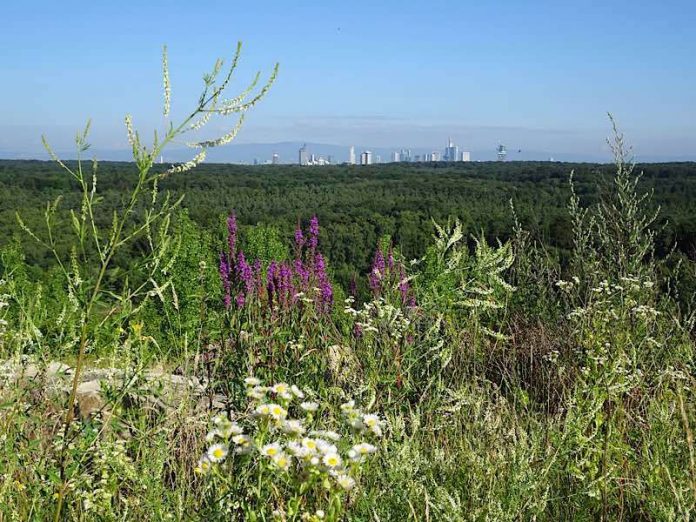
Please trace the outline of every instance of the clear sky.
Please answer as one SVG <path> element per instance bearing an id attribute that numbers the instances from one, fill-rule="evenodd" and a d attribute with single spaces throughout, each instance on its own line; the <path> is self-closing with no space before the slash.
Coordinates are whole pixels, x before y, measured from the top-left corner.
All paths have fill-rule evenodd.
<path id="1" fill-rule="evenodd" d="M 443 146 L 449 134 L 466 150 L 492 150 L 500 140 L 509 147 L 593 157 L 605 154 L 604 137 L 608 134 L 607 110 L 614 114 L 641 158 L 696 158 L 696 1 L 590 1 L 338 0 L 161 2 L 153 0 L 105 2 L 41 1 L 3 1 L 0 36 L 0 153 L 41 156 L 39 136 L 43 131 L 58 148 L 67 147 L 71 134 L 90 116 L 93 120 L 93 144 L 103 150 L 124 148 L 125 140 L 121 124 L 124 114 L 132 113 L 141 131 L 161 123 L 160 50 L 163 43 L 169 46 L 174 108 L 184 111 L 197 99 L 200 78 L 217 56 L 230 55 L 238 39 L 245 44 L 240 80 L 280 62 L 280 76 L 268 98 L 250 114 L 238 141 L 247 143 L 297 141 L 389 147 Z"/>

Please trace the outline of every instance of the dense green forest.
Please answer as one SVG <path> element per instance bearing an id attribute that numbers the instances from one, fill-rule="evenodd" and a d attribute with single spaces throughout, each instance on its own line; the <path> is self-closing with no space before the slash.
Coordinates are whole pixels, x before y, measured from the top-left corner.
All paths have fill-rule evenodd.
<path id="1" fill-rule="evenodd" d="M 345 287 L 355 274 L 365 274 L 379 239 L 388 234 L 406 259 L 422 256 L 432 234 L 432 220 L 441 221 L 454 215 L 462 221 L 467 235 L 484 232 L 488 240 L 509 238 L 513 224 L 511 201 L 524 228 L 563 262 L 572 245 L 572 231 L 567 209 L 571 171 L 583 206 L 597 203 L 610 184 L 615 167 L 611 165 L 546 162 L 501 162 L 443 163 L 430 164 L 388 164 L 369 166 L 337 166 L 314 168 L 287 165 L 273 166 L 248 166 L 205 164 L 185 175 L 169 177 L 160 184 L 160 191 L 185 196 L 181 206 L 213 244 L 223 244 L 225 217 L 234 209 L 242 228 L 261 224 L 272 228 L 285 243 L 290 243 L 297 223 L 306 224 L 314 213 L 322 223 L 322 243 L 336 279 Z M 41 230 L 46 204 L 61 196 L 60 208 L 73 208 L 81 196 L 78 184 L 52 163 L 37 161 L 0 161 L 0 246 L 8 243 L 21 231 L 15 215 L 18 211 L 29 228 Z M 689 258 L 696 259 L 696 163 L 637 164 L 636 172 L 644 172 L 639 185 L 640 192 L 653 192 L 652 205 L 660 208 L 655 251 L 662 257 L 674 246 Z M 107 224 L 113 211 L 136 180 L 136 168 L 130 163 L 104 162 L 99 164 L 99 191 L 103 199 L 95 219 Z M 43 269 L 53 262 L 48 252 L 35 245 L 25 247 L 28 265 Z M 56 242 L 67 249 L 70 219 L 58 219 L 64 226 L 56 231 Z M 123 265 L 138 253 L 133 251 L 118 260 Z"/>

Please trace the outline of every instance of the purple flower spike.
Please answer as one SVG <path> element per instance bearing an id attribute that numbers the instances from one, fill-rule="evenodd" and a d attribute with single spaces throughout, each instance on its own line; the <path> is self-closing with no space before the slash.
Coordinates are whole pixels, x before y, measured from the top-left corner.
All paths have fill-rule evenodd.
<path id="1" fill-rule="evenodd" d="M 294 269 L 297 276 L 298 276 L 301 288 L 306 291 L 308 286 L 310 275 L 309 270 L 305 266 L 301 259 L 294 259 Z"/>
<path id="2" fill-rule="evenodd" d="M 395 264 L 395 262 L 393 252 L 393 247 L 392 249 L 391 245 L 388 252 L 387 265 L 389 269 L 393 269 Z"/>
<path id="3" fill-rule="evenodd" d="M 309 236 L 310 234 L 309 243 L 309 247 L 312 252 L 314 252 L 318 245 L 319 231 L 320 233 L 319 227 L 319 223 L 318 219 L 315 214 L 310 221 Z"/>
<path id="4" fill-rule="evenodd" d="M 245 294 L 250 294 L 253 290 L 255 285 L 254 284 L 253 270 L 246 260 L 244 254 L 241 250 L 237 257 L 237 263 L 236 270 L 238 279 L 244 286 L 244 290 Z"/>
<path id="5" fill-rule="evenodd" d="M 298 223 L 298 225 L 295 231 L 294 237 L 296 246 L 299 252 L 304 247 L 305 243 L 305 239 L 301 228 Z"/>
<path id="6" fill-rule="evenodd" d="M 315 275 L 318 281 L 318 285 L 320 290 L 320 311 L 328 311 L 333 303 L 333 290 L 326 272 L 326 265 L 323 256 L 318 252 L 315 257 Z"/>
<path id="7" fill-rule="evenodd" d="M 225 308 L 229 309 L 231 305 L 231 285 L 229 275 L 229 266 L 226 255 L 222 251 L 220 254 L 219 272 L 224 291 L 224 300 Z"/>
<path id="8" fill-rule="evenodd" d="M 373 291 L 377 291 L 381 290 L 381 282 L 384 276 L 386 267 L 384 257 L 382 251 L 378 248 L 374 255 L 372 268 L 369 277 L 368 276 L 370 286 Z"/>
<path id="9" fill-rule="evenodd" d="M 292 272 L 289 266 L 285 263 L 280 265 L 279 274 L 280 283 L 279 284 L 279 301 L 286 307 L 294 296 L 294 289 L 292 283 Z"/>

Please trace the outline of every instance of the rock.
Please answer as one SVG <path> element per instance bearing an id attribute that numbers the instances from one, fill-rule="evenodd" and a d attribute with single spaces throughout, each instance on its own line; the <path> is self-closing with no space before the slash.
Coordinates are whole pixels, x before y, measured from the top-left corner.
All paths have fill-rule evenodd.
<path id="1" fill-rule="evenodd" d="M 93 380 L 79 384 L 76 391 L 76 401 L 80 419 L 86 419 L 103 408 L 105 403 L 101 395 L 101 386 L 99 381 Z"/>
<path id="2" fill-rule="evenodd" d="M 74 372 L 72 368 L 66 364 L 54 361 L 50 363 L 46 368 L 46 373 L 47 377 L 52 378 L 66 378 L 72 376 Z"/>
<path id="3" fill-rule="evenodd" d="M 205 396 L 206 386 L 198 378 L 168 373 L 159 367 L 142 372 L 136 385 L 127 393 L 132 394 L 138 407 L 151 408 L 160 411 L 176 410 L 182 402 L 190 399 L 194 401 L 205 400 L 207 409 L 208 400 Z M 0 361 L 0 385 L 22 382 L 29 386 L 34 386 L 44 391 L 57 391 L 61 393 L 70 393 L 75 369 L 64 363 L 53 360 L 46 366 L 27 360 Z M 108 406 L 102 395 L 102 385 L 121 386 L 126 372 L 116 368 L 95 368 L 85 367 L 79 377 L 80 381 L 76 390 L 76 402 L 79 418 L 85 419 Z M 216 395 L 213 399 L 213 408 L 222 408 L 227 400 L 223 395 Z"/>

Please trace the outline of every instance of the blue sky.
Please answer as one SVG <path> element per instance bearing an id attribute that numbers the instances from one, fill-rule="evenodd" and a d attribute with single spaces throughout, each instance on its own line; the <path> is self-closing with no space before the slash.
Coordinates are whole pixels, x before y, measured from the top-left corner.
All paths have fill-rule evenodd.
<path id="1" fill-rule="evenodd" d="M 607 111 L 613 112 L 641 158 L 696 158 L 696 36 L 693 29 L 696 3 L 684 1 L 440 1 L 350 1 L 164 2 L 123 0 L 119 2 L 36 1 L 3 3 L 0 43 L 0 153 L 42 157 L 39 138 L 43 131 L 59 149 L 68 147 L 71 135 L 90 116 L 93 120 L 92 142 L 102 151 L 124 148 L 123 116 L 130 112 L 143 132 L 161 123 L 160 48 L 165 43 L 169 46 L 174 109 L 183 112 L 197 99 L 201 76 L 218 56 L 230 56 L 237 39 L 245 42 L 240 80 L 280 62 L 280 76 L 269 97 L 249 115 L 239 142 L 305 141 L 349 145 L 353 143 L 381 147 L 441 147 L 449 134 L 466 150 L 492 150 L 500 140 L 510 147 L 590 158 L 606 154 Z"/>

